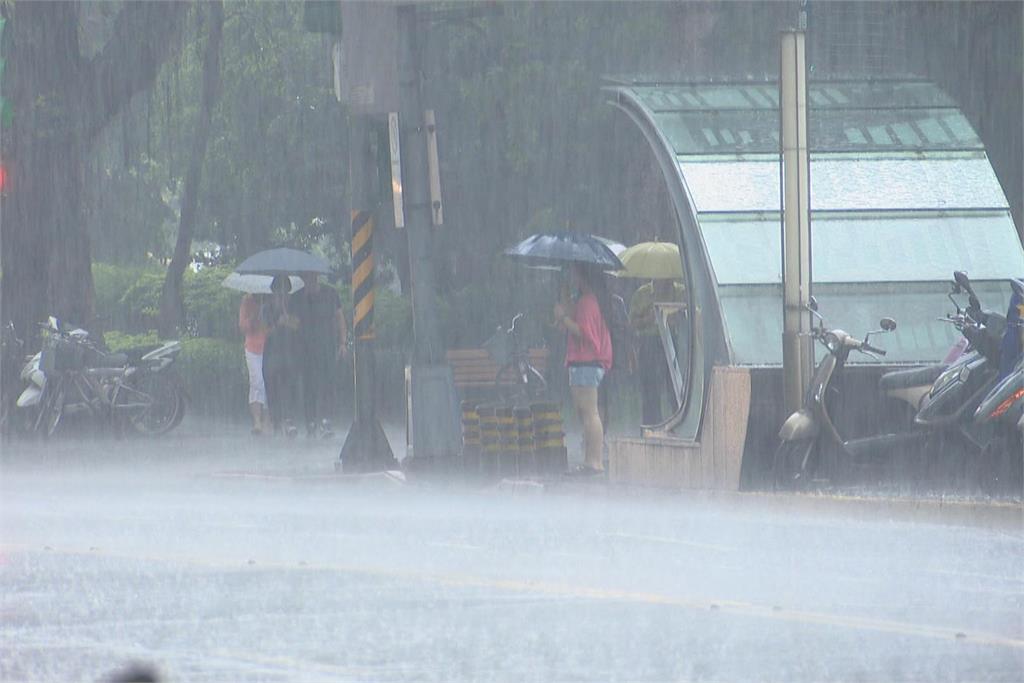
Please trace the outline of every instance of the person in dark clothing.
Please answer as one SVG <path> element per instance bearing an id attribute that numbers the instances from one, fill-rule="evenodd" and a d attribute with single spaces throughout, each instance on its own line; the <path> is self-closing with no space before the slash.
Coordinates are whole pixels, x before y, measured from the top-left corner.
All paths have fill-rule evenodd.
<path id="1" fill-rule="evenodd" d="M 263 371 L 267 394 L 269 412 L 275 433 L 283 432 L 289 437 L 297 435 L 295 424 L 300 397 L 301 371 L 300 357 L 302 347 L 298 332 L 300 319 L 290 310 L 289 294 L 292 286 L 288 276 L 279 275 L 274 277 L 271 286 L 272 295 L 260 313 L 262 321 L 269 329 L 264 349 Z"/>
<path id="2" fill-rule="evenodd" d="M 654 280 L 637 288 L 630 301 L 629 318 L 638 339 L 638 363 L 640 384 L 642 393 L 642 422 L 646 425 L 658 424 L 666 417 L 662 410 L 664 396 L 668 398 L 670 412 L 674 413 L 677 407 L 668 364 L 658 328 L 655 302 L 685 302 L 686 289 L 681 283 L 668 280 Z"/>
<path id="3" fill-rule="evenodd" d="M 330 286 L 321 284 L 317 273 L 302 273 L 304 288 L 292 296 L 292 308 L 298 318 L 302 357 L 301 370 L 303 381 L 305 414 L 308 436 L 321 436 L 326 438 L 332 436 L 328 416 L 331 411 L 331 400 L 338 362 L 347 355 L 348 331 L 347 324 L 337 292 Z"/>

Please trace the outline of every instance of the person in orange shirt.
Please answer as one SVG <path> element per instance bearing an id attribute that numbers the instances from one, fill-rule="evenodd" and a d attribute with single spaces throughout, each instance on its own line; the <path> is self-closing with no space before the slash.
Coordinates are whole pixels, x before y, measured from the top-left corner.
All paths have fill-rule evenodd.
<path id="1" fill-rule="evenodd" d="M 245 294 L 242 300 L 239 313 L 239 328 L 245 336 L 244 348 L 249 377 L 249 407 L 253 422 L 252 434 L 258 435 L 271 433 L 272 429 L 267 403 L 267 396 L 263 372 L 263 353 L 269 328 L 259 315 L 264 304 L 265 295 L 253 294 Z"/>

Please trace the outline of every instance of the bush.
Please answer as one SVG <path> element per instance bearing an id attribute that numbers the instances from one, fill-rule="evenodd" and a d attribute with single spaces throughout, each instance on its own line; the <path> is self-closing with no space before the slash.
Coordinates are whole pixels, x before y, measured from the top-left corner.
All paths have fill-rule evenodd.
<path id="1" fill-rule="evenodd" d="M 246 414 L 248 392 L 248 377 L 241 343 L 211 338 L 186 338 L 181 340 L 183 350 L 175 367 L 182 380 L 190 398 L 190 412 L 216 418 L 234 418 Z M 112 352 L 121 351 L 134 346 L 152 345 L 159 342 L 156 332 L 152 330 L 144 334 L 130 334 L 114 331 L 105 333 L 105 341 Z"/>
<path id="2" fill-rule="evenodd" d="M 199 272 L 186 271 L 184 281 L 184 302 L 186 314 L 197 322 L 199 336 L 241 341 L 241 334 L 238 330 L 238 314 L 242 293 L 223 287 L 221 283 L 234 269 L 229 266 L 204 267 Z"/>
<path id="3" fill-rule="evenodd" d="M 136 268 L 116 266 L 108 264 L 93 264 L 93 274 L 96 292 L 96 313 L 106 321 L 106 327 L 140 334 L 157 326 L 161 293 L 166 271 L 161 268 Z M 186 271 L 183 282 L 183 295 L 186 315 L 197 322 L 199 335 L 230 340 L 241 338 L 237 328 L 237 316 L 242 294 L 223 287 L 220 282 L 233 271 L 230 266 L 205 267 L 198 272 Z"/>
<path id="4" fill-rule="evenodd" d="M 156 268 L 114 266 L 110 264 L 94 263 L 92 267 L 96 314 L 102 321 L 102 327 L 114 329 L 146 329 L 146 327 L 138 328 L 133 324 L 134 315 L 130 306 L 123 302 L 124 295 L 145 275 L 158 278 L 161 271 Z"/>

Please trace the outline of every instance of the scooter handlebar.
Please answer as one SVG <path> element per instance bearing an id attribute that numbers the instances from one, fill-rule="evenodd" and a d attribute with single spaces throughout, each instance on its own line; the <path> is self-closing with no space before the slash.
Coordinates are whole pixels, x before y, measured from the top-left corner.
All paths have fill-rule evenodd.
<path id="1" fill-rule="evenodd" d="M 860 349 L 864 351 L 876 354 L 882 356 L 886 356 L 886 351 L 882 349 L 873 346 L 866 342 L 862 343 Z"/>

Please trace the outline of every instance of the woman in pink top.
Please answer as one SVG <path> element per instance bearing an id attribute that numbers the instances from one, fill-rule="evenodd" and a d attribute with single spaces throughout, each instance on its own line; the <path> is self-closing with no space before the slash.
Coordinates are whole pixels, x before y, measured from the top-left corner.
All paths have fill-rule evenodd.
<path id="1" fill-rule="evenodd" d="M 580 294 L 573 307 L 557 303 L 554 310 L 556 322 L 567 331 L 566 365 L 569 371 L 569 384 L 574 406 L 583 426 L 585 458 L 581 473 L 595 474 L 603 472 L 603 428 L 598 409 L 598 389 L 605 373 L 612 365 L 613 355 L 611 337 L 605 319 L 601 298 L 608 299 L 601 272 L 578 264 L 572 264 L 572 285 Z"/>
<path id="2" fill-rule="evenodd" d="M 253 434 L 269 433 L 271 429 L 263 371 L 263 351 L 269 329 L 260 316 L 264 295 L 246 294 L 242 300 L 239 313 L 239 328 L 245 336 L 244 346 L 249 378 L 249 406 L 253 421 Z"/>

